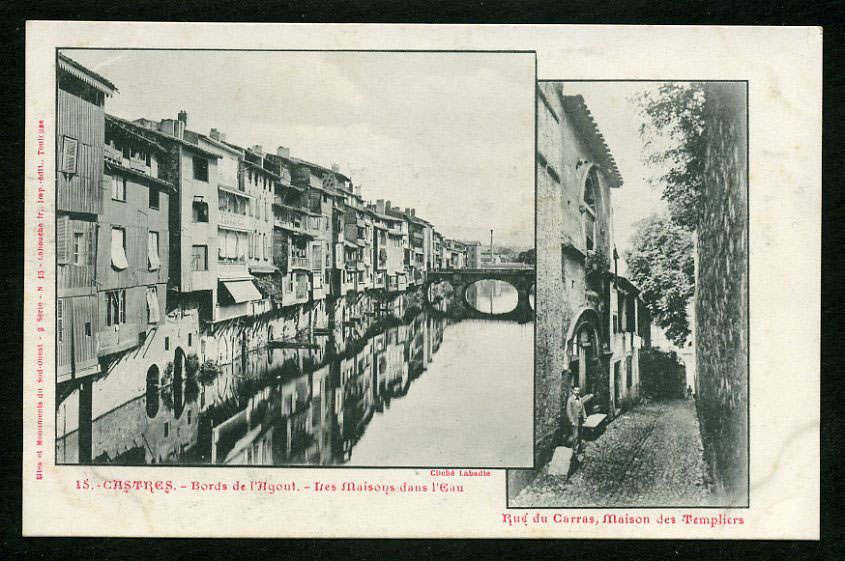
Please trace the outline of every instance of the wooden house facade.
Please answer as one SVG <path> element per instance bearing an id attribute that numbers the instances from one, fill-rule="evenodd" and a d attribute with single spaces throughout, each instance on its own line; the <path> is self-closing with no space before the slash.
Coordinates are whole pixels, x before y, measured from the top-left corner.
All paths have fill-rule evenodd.
<path id="1" fill-rule="evenodd" d="M 104 157 L 105 99 L 117 90 L 107 79 L 86 69 L 66 56 L 59 54 L 57 61 L 56 212 L 56 229 L 57 295 L 56 322 L 57 382 L 65 382 L 99 373 L 97 346 L 98 314 L 97 295 L 97 220 L 102 210 L 102 196 Z"/>

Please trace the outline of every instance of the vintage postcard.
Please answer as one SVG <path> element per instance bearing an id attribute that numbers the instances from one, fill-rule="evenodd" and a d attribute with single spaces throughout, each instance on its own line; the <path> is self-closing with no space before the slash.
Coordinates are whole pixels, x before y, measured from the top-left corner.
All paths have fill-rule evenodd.
<path id="1" fill-rule="evenodd" d="M 27 24 L 26 209 L 23 530 L 26 536 L 391 537 L 500 537 L 746 539 L 819 538 L 819 321 L 821 158 L 821 30 L 810 28 L 188 24 L 35 21 Z M 782 352 L 785 325 L 810 346 L 809 358 Z"/>

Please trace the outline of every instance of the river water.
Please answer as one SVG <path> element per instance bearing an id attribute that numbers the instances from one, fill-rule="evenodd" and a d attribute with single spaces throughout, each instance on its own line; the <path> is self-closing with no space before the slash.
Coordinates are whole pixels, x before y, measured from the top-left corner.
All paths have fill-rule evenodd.
<path id="1" fill-rule="evenodd" d="M 528 467 L 533 462 L 533 323 L 492 320 L 452 320 L 420 314 L 402 321 L 394 317 L 373 319 L 360 325 L 338 327 L 330 334 L 310 339 L 308 348 L 275 348 L 249 353 L 237 362 L 158 387 L 152 380 L 146 394 L 95 419 L 90 426 L 93 462 L 131 465 L 154 464 L 303 465 L 499 467 Z M 58 441 L 59 454 L 72 459 L 79 430 Z M 512 298 L 506 290 L 492 298 Z"/>

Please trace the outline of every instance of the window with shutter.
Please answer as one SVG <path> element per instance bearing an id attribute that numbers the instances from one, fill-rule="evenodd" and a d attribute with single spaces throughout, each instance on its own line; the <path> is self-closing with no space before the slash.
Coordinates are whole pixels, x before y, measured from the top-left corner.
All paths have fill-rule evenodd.
<path id="1" fill-rule="evenodd" d="M 161 266 L 159 254 L 159 236 L 158 232 L 152 232 L 148 232 L 148 255 L 149 269 L 152 271 L 158 270 Z"/>
<path id="2" fill-rule="evenodd" d="M 126 323 L 125 310 L 125 290 L 118 290 L 116 291 L 110 291 L 105 293 L 105 297 L 107 306 L 106 317 L 106 326 L 112 326 L 117 325 L 122 323 Z"/>
<path id="3" fill-rule="evenodd" d="M 63 140 L 61 170 L 65 173 L 76 174 L 77 172 L 78 140 L 70 137 L 65 136 Z"/>
<path id="4" fill-rule="evenodd" d="M 205 245 L 192 245 L 191 270 L 194 271 L 208 271 L 208 247 Z"/>
<path id="5" fill-rule="evenodd" d="M 61 344 L 63 341 L 63 336 L 64 320 L 63 315 L 64 301 L 60 299 L 57 302 L 56 315 L 57 313 L 57 342 Z"/>
<path id="6" fill-rule="evenodd" d="M 238 261 L 243 262 L 246 260 L 247 248 L 247 244 L 248 234 L 237 234 L 238 258 L 237 256 Z"/>
<path id="7" fill-rule="evenodd" d="M 112 199 L 117 201 L 126 202 L 126 178 L 118 175 L 111 176 L 112 188 Z"/>
<path id="8" fill-rule="evenodd" d="M 96 254 L 97 232 L 97 224 L 91 223 L 88 227 L 86 239 L 87 241 L 86 251 L 87 259 L 87 265 L 93 267 L 96 263 Z"/>
<path id="9" fill-rule="evenodd" d="M 71 229 L 70 218 L 67 216 L 59 216 L 57 222 L 56 240 L 57 262 L 59 264 L 67 264 L 69 260 L 70 242 L 69 238 L 71 234 Z"/>
<path id="10" fill-rule="evenodd" d="M 123 270 L 128 268 L 128 264 L 125 247 L 126 237 L 126 231 L 122 228 L 118 228 L 112 227 L 111 244 L 111 259 L 113 267 L 118 270 Z"/>
<path id="11" fill-rule="evenodd" d="M 157 287 L 148 287 L 146 291 L 147 308 L 148 316 L 148 323 L 158 323 L 160 319 L 158 302 L 157 291 Z"/>
<path id="12" fill-rule="evenodd" d="M 80 232 L 74 232 L 73 237 L 73 247 L 72 264 L 77 265 L 84 265 L 84 256 L 85 249 L 84 238 L 84 234 Z"/>
<path id="13" fill-rule="evenodd" d="M 318 243 L 312 244 L 312 270 L 320 270 L 322 266 L 322 245 Z"/>

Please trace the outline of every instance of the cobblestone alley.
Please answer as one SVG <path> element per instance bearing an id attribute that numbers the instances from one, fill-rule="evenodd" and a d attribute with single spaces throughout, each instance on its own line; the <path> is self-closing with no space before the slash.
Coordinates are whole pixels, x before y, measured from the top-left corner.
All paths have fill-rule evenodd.
<path id="1" fill-rule="evenodd" d="M 512 506 L 526 507 L 621 506 L 692 506 L 707 504 L 708 494 L 704 481 L 704 466 L 699 428 L 694 401 L 675 400 L 666 402 L 657 402 L 637 407 L 614 420 L 596 441 L 586 442 L 582 464 L 570 478 L 549 474 L 547 467 L 542 468 L 536 479 L 512 501 Z"/>

